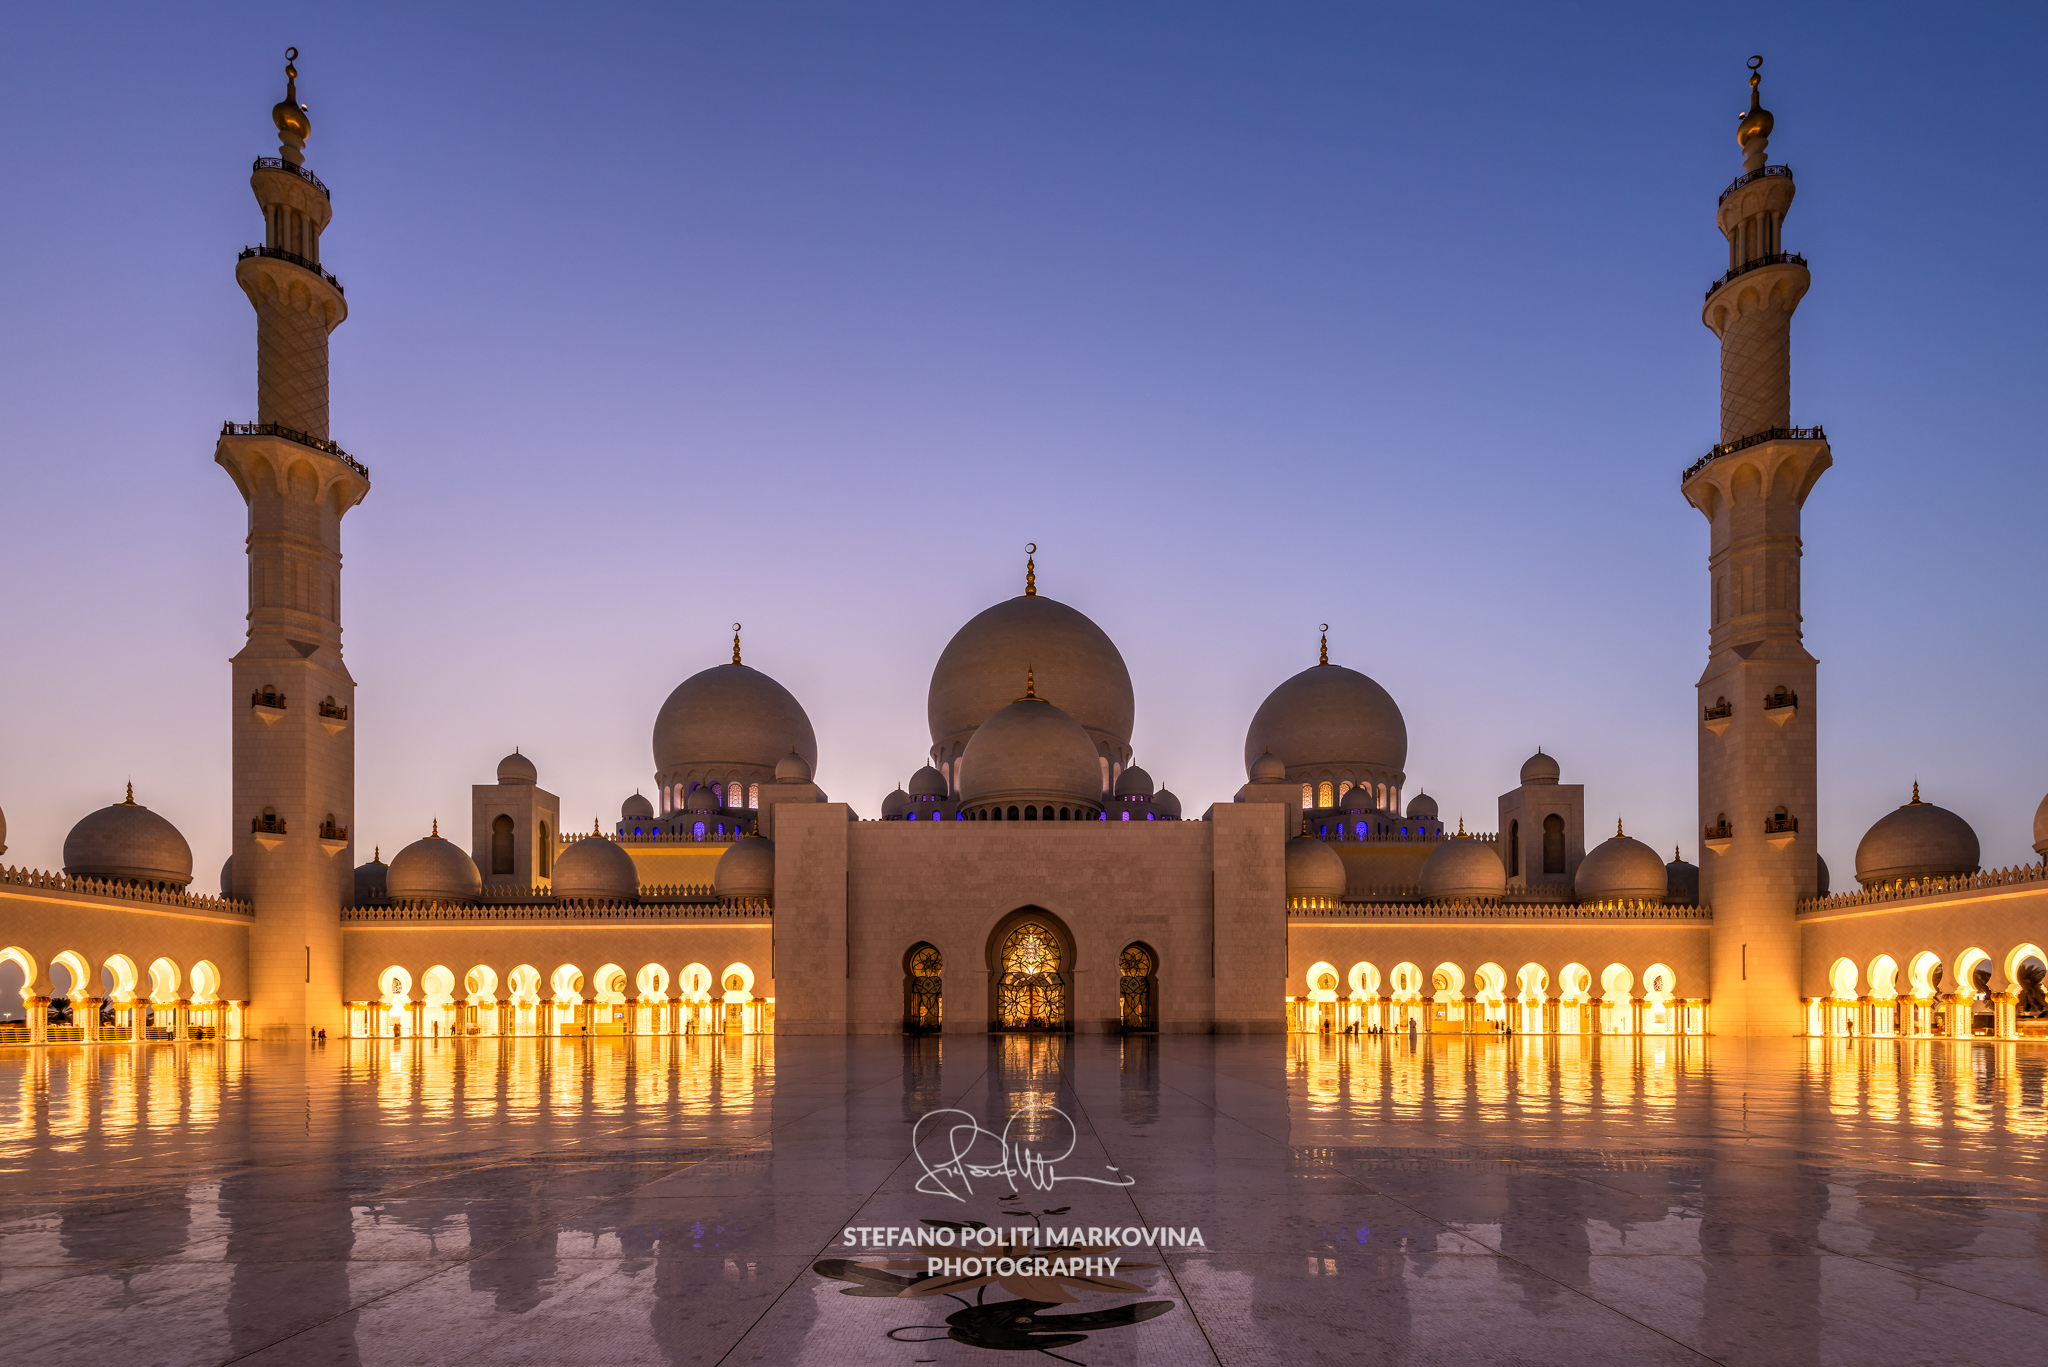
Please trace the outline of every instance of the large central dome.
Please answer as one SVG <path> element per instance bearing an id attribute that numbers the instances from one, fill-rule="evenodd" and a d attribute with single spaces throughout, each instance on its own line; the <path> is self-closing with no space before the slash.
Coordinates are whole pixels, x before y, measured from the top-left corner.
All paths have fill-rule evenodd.
<path id="1" fill-rule="evenodd" d="M 996 604 L 971 619 L 953 636 L 934 668 L 928 698 L 928 722 L 935 753 L 947 758 L 977 727 L 1014 701 L 1027 669 L 1034 672 L 1039 691 L 1080 724 L 1105 751 L 1127 757 L 1134 716 L 1133 688 L 1125 661 L 1109 637 L 1083 613 L 1049 598 L 1028 593 Z"/>
<path id="2" fill-rule="evenodd" d="M 771 770 L 782 757 L 794 750 L 815 770 L 818 751 L 812 725 L 800 704 L 789 691 L 767 675 L 742 664 L 722 664 L 700 671 L 677 686 L 661 707 L 654 724 L 652 748 L 658 771 L 748 766 Z"/>

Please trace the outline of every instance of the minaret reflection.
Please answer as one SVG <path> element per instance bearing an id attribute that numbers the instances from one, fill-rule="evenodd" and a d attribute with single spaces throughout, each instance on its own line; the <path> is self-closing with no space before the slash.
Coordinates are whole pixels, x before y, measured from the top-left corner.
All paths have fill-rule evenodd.
<path id="1" fill-rule="evenodd" d="M 1133 1034 L 1122 1037 L 1119 1076 L 1120 1117 L 1125 1124 L 1135 1126 L 1151 1126 L 1159 1120 L 1159 1069 L 1157 1036 L 1148 1034 Z"/>

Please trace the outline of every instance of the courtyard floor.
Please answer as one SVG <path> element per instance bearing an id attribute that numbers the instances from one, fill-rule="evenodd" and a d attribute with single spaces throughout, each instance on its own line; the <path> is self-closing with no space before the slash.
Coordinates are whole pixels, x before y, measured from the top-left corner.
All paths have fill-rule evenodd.
<path id="1" fill-rule="evenodd" d="M 347 1364 L 959 1364 L 1027 1361 L 1099 1364 L 1442 1363 L 2014 1364 L 2048 1356 L 2048 1221 L 2043 1185 L 2048 1047 L 1943 1042 L 1503 1039 L 964 1037 L 936 1040 L 784 1037 L 153 1045 L 0 1049 L 0 1337 L 15 1362 Z M 1082 1281 L 1030 1305 L 998 1283 L 917 1295 L 926 1254 L 846 1246 L 845 1227 L 945 1229 L 986 1225 L 1200 1230 L 1200 1244 L 1111 1252 L 1134 1291 Z"/>

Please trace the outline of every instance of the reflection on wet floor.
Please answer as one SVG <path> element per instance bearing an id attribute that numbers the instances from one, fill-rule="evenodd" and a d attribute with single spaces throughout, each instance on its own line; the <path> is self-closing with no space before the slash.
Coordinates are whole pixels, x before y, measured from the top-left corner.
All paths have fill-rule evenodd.
<path id="1" fill-rule="evenodd" d="M 2048 1047 L 1990 1042 L 1536 1037 L 1084 1037 L 820 1038 L 721 1036 L 341 1042 L 314 1048 L 233 1043 L 0 1049 L 0 1290 L 18 1356 L 96 1352 L 119 1330 L 130 1362 L 972 1362 L 988 1352 L 943 1338 L 909 1350 L 885 1330 L 944 1321 L 926 1302 L 848 1298 L 810 1270 L 847 1225 L 999 1216 L 917 1194 L 908 1130 L 926 1112 L 956 1105 L 992 1121 L 1056 1106 L 1074 1119 L 1082 1170 L 1129 1173 L 1135 1185 L 1059 1190 L 1080 1219 L 1203 1227 L 1206 1246 L 1164 1254 L 1143 1283 L 1177 1310 L 1071 1348 L 1077 1362 L 1316 1362 L 1672 1360 L 1770 1363 L 2029 1360 L 2048 1331 L 2048 1217 L 2038 1176 L 2048 1134 Z"/>

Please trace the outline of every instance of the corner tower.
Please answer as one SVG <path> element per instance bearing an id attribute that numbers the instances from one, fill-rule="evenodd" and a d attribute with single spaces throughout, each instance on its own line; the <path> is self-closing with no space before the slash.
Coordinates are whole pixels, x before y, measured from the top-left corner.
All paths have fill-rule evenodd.
<path id="1" fill-rule="evenodd" d="M 287 53 L 287 97 L 273 108 L 281 155 L 256 158 L 250 183 L 265 222 L 263 245 L 242 250 L 235 274 L 257 316 L 257 412 L 254 424 L 224 423 L 215 454 L 247 501 L 248 638 L 232 663 L 234 892 L 252 902 L 256 913 L 251 935 L 251 1024 L 260 1038 L 284 1038 L 343 1025 L 340 912 L 352 889 L 354 683 L 342 659 L 339 521 L 369 491 L 368 471 L 329 439 L 327 335 L 347 317 L 341 285 L 320 266 L 320 237 L 332 217 L 328 189 L 302 164 L 310 118 L 297 100 L 294 48 Z"/>
<path id="2" fill-rule="evenodd" d="M 1761 57 L 1751 59 L 1751 103 L 1737 126 L 1744 171 L 1720 196 L 1716 222 L 1729 244 L 1729 269 L 1707 289 L 1702 320 L 1722 344 L 1721 441 L 1682 475 L 1683 496 L 1710 521 L 1710 628 L 1708 664 L 1697 686 L 1702 897 L 1713 909 L 1710 990 L 1715 1034 L 1788 1036 L 1801 1033 L 1796 903 L 1817 891 L 1816 662 L 1803 645 L 1800 607 L 1801 511 L 1806 497 L 1832 460 L 1823 429 L 1791 426 L 1789 323 L 1811 280 L 1803 257 L 1783 251 L 1781 229 L 1796 188 L 1789 166 L 1767 164 L 1766 150 L 1774 119 L 1759 103 Z"/>

